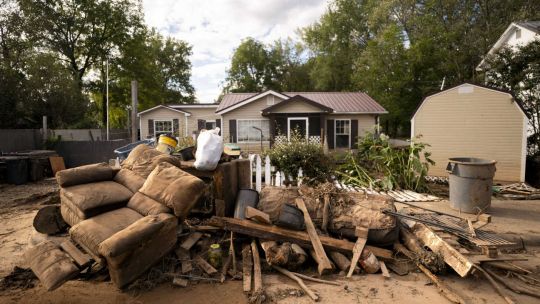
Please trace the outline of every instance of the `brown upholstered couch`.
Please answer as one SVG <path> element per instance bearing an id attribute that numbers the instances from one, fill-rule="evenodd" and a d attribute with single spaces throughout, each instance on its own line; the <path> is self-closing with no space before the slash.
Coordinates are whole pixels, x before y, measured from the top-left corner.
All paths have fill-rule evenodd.
<path id="1" fill-rule="evenodd" d="M 58 172 L 56 177 L 60 186 L 61 212 L 66 222 L 72 226 L 69 231 L 71 238 L 90 254 L 99 262 L 107 265 L 112 280 L 118 287 L 122 288 L 135 279 L 171 250 L 176 242 L 176 229 L 179 219 L 185 217 L 204 191 L 204 182 L 172 165 L 175 161 L 157 154 L 155 150 L 139 146 L 136 153 L 132 152 L 121 170 L 116 170 L 106 164 L 94 164 L 66 170 Z M 139 158 L 148 165 L 141 167 L 145 173 L 131 170 L 135 164 L 142 162 L 133 158 Z M 141 157 L 143 153 L 155 155 L 153 157 Z M 151 160 L 160 159 L 155 162 Z"/>

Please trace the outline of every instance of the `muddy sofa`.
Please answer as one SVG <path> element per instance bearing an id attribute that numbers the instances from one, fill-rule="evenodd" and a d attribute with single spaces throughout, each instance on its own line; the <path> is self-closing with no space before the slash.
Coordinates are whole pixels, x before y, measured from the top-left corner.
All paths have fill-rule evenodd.
<path id="1" fill-rule="evenodd" d="M 139 175 L 126 166 L 120 170 L 116 170 L 106 164 L 96 164 L 79 167 L 58 172 L 56 178 L 60 186 L 61 210 L 62 217 L 71 227 L 69 233 L 72 239 L 99 262 L 107 265 L 112 281 L 120 288 L 124 287 L 135 279 L 171 250 L 176 242 L 176 227 L 197 201 L 206 186 L 202 180 L 181 170 L 169 162 L 164 161 L 153 162 L 151 173 Z M 144 169 L 148 171 L 148 165 Z"/>

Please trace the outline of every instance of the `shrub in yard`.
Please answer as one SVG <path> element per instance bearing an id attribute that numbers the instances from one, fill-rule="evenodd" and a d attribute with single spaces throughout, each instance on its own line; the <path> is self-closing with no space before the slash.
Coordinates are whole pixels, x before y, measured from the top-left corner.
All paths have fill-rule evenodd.
<path id="1" fill-rule="evenodd" d="M 345 163 L 336 172 L 342 177 L 343 183 L 382 190 L 404 189 L 418 191 L 422 191 L 426 190 L 426 186 L 425 177 L 428 171 L 429 165 L 435 164 L 430 158 L 431 153 L 424 151 L 427 145 L 417 141 L 418 138 L 412 141 L 410 145 L 403 147 L 392 147 L 388 136 L 381 134 L 379 137 L 369 133 L 358 143 L 358 151 L 347 155 Z"/>
<path id="2" fill-rule="evenodd" d="M 306 183 L 312 183 L 321 182 L 327 180 L 331 172 L 333 166 L 333 162 L 331 158 L 324 154 L 322 145 L 308 142 L 305 137 L 299 134 L 299 132 L 293 131 L 289 141 L 285 143 L 276 144 L 270 149 L 266 150 L 265 154 L 269 156 L 272 164 L 279 171 L 283 171 L 288 179 L 288 176 L 296 177 L 300 168 L 302 168 L 304 178 Z"/>

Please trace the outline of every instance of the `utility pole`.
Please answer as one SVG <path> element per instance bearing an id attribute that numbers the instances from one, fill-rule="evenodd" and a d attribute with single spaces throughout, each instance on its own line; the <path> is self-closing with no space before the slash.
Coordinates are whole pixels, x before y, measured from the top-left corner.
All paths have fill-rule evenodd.
<path id="1" fill-rule="evenodd" d="M 107 56 L 106 63 L 106 138 L 108 142 L 110 140 L 109 117 L 109 63 L 108 58 Z"/>
<path id="2" fill-rule="evenodd" d="M 138 100 L 138 84 L 136 80 L 132 80 L 131 83 L 132 106 L 131 117 L 131 139 L 132 143 L 137 141 L 138 130 L 137 126 Z"/>

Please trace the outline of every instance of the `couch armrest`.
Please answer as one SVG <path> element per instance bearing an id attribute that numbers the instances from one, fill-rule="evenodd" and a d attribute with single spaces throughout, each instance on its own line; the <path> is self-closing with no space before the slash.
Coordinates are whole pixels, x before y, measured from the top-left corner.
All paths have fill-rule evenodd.
<path id="1" fill-rule="evenodd" d="M 96 164 L 86 165 L 74 168 L 63 170 L 56 173 L 56 178 L 58 183 L 60 187 L 67 187 L 77 185 L 90 183 L 104 181 L 109 181 L 113 179 L 114 175 L 113 168 L 105 163 L 98 163 Z"/>
<path id="2" fill-rule="evenodd" d="M 126 228 L 116 233 L 104 241 L 100 244 L 98 250 L 101 255 L 107 258 L 112 258 L 117 257 L 125 253 L 132 251 L 155 236 L 158 231 L 164 227 L 167 221 L 175 220 L 174 215 L 162 213 L 157 215 L 148 215 L 138 220 Z"/>

